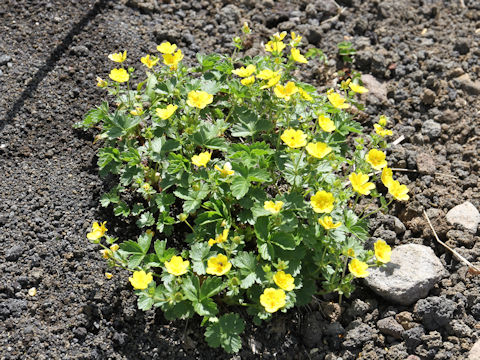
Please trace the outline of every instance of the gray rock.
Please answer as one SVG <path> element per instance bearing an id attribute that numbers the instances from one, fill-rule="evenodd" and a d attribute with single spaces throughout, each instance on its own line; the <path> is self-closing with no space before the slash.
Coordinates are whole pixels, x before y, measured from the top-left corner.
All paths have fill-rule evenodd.
<path id="1" fill-rule="evenodd" d="M 480 360 L 480 340 L 477 340 L 477 341 L 473 346 L 469 352 L 468 356 L 468 360 Z"/>
<path id="2" fill-rule="evenodd" d="M 12 60 L 11 56 L 4 54 L 2 55 L 0 55 L 0 66 L 4 65 L 6 64 Z"/>
<path id="3" fill-rule="evenodd" d="M 392 336 L 393 337 L 397 339 L 402 339 L 402 335 L 404 331 L 404 328 L 393 318 L 395 317 L 388 317 L 383 319 L 382 319 L 377 322 L 377 326 L 380 332 L 386 335 Z"/>
<path id="4" fill-rule="evenodd" d="M 223 21 L 229 21 L 238 22 L 240 18 L 241 14 L 240 13 L 240 9 L 236 6 L 232 4 L 229 4 L 225 6 L 220 10 L 220 14 L 222 15 Z"/>
<path id="5" fill-rule="evenodd" d="M 369 91 L 367 94 L 369 98 L 371 97 L 375 98 L 380 103 L 387 102 L 387 89 L 385 84 L 380 82 L 373 76 L 368 74 L 364 74 L 360 77 L 364 85 Z"/>
<path id="6" fill-rule="evenodd" d="M 474 234 L 476 233 L 478 225 L 480 222 L 480 213 L 472 203 L 467 201 L 462 204 L 458 205 L 453 208 L 446 214 L 446 218 L 449 223 L 453 225 L 458 224 L 462 226 L 470 232 Z"/>
<path id="7" fill-rule="evenodd" d="M 436 164 L 435 160 L 433 156 L 426 152 L 420 152 L 416 157 L 416 163 L 418 171 L 422 173 L 428 174 L 432 174 L 436 172 Z"/>
<path id="8" fill-rule="evenodd" d="M 446 272 L 442 264 L 431 248 L 422 245 L 414 244 L 409 244 L 396 247 L 392 252 L 391 258 L 391 262 L 380 268 L 374 268 L 370 269 L 370 274 L 365 280 L 366 284 L 375 292 L 386 299 L 402 305 L 409 305 L 426 296 L 431 288 L 444 276 Z"/>
<path id="9" fill-rule="evenodd" d="M 441 134 L 441 125 L 433 120 L 428 120 L 423 123 L 422 128 L 422 133 L 430 137 L 431 138 L 436 138 L 440 136 Z"/>
<path id="10" fill-rule="evenodd" d="M 16 245 L 12 247 L 5 252 L 5 259 L 8 261 L 16 261 L 21 256 L 25 249 L 23 245 Z"/>
<path id="11" fill-rule="evenodd" d="M 450 324 L 448 329 L 449 333 L 457 337 L 471 337 L 472 335 L 472 330 L 466 323 L 461 320 L 452 320 Z"/>
<path id="12" fill-rule="evenodd" d="M 453 314 L 457 308 L 457 304 L 453 301 L 443 296 L 441 297 L 433 296 L 428 298 L 419 300 L 415 306 L 414 313 L 417 317 L 421 319 L 423 324 L 427 330 L 437 330 L 447 325 L 451 320 Z"/>
<path id="13" fill-rule="evenodd" d="M 425 336 L 425 331 L 423 327 L 418 326 L 405 331 L 403 335 L 404 340 L 407 347 L 410 351 L 414 349 L 419 345 L 421 344 L 421 338 L 424 334 Z"/>
<path id="14" fill-rule="evenodd" d="M 469 46 L 470 41 L 468 39 L 462 38 L 457 38 L 453 48 L 456 52 L 457 50 L 459 54 L 464 55 L 468 53 L 470 49 Z"/>
<path id="15" fill-rule="evenodd" d="M 468 74 L 463 74 L 453 80 L 456 87 L 462 89 L 466 92 L 471 95 L 480 95 L 480 81 L 477 81 L 473 82 L 470 78 Z"/>
<path id="16" fill-rule="evenodd" d="M 366 324 L 359 321 L 354 321 L 347 327 L 347 332 L 344 339 L 343 346 L 347 349 L 359 349 L 366 342 L 372 340 L 375 332 L 370 326 Z"/>
<path id="17" fill-rule="evenodd" d="M 79 56 L 88 56 L 90 52 L 90 51 L 86 46 L 82 45 L 73 46 L 71 50 L 73 54 Z"/>
<path id="18" fill-rule="evenodd" d="M 422 102 L 426 105 L 431 105 L 434 103 L 436 96 L 435 92 L 429 89 L 425 89 L 423 93 L 421 98 Z"/>

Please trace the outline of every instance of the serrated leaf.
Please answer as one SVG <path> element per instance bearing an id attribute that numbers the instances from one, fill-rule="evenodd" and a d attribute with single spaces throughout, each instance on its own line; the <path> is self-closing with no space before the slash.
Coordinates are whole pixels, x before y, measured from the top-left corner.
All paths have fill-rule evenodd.
<path id="1" fill-rule="evenodd" d="M 137 254 L 143 254 L 143 250 L 141 246 L 136 242 L 132 240 L 129 240 L 124 242 L 119 245 L 120 249 L 128 253 Z"/>
<path id="2" fill-rule="evenodd" d="M 217 294 L 224 289 L 226 285 L 224 283 L 222 278 L 220 277 L 208 277 L 202 284 L 200 290 L 200 299 L 202 299 L 209 298 Z"/>
<path id="3" fill-rule="evenodd" d="M 175 249 L 173 248 L 166 249 L 167 240 L 166 242 L 166 240 L 160 241 L 162 240 L 156 240 L 154 244 L 154 249 L 157 256 L 160 262 L 162 262 L 169 261 L 175 254 Z"/>
<path id="4" fill-rule="evenodd" d="M 226 352 L 231 353 L 238 352 L 241 348 L 241 339 L 239 335 L 244 331 L 245 324 L 238 314 L 231 314 L 226 314 L 221 317 L 218 322 L 210 324 L 205 331 L 205 337 L 207 342 L 210 346 L 215 348 L 221 346 Z"/>
<path id="5" fill-rule="evenodd" d="M 138 309 L 145 311 L 151 309 L 154 303 L 154 299 L 151 297 L 143 293 L 138 297 L 137 302 Z"/>
<path id="6" fill-rule="evenodd" d="M 200 285 L 198 277 L 193 275 L 193 276 L 188 277 L 184 280 L 182 284 L 182 288 L 187 299 L 193 302 L 198 302 L 199 298 Z"/>
<path id="7" fill-rule="evenodd" d="M 315 281 L 311 279 L 303 279 L 302 284 L 303 284 L 302 288 L 297 291 L 295 291 L 297 296 L 296 305 L 299 306 L 303 306 L 308 304 L 311 302 L 312 296 L 316 293 L 317 289 L 316 288 Z"/>
<path id="8" fill-rule="evenodd" d="M 192 260 L 192 270 L 196 273 L 200 275 L 206 274 L 206 265 L 205 263 L 209 256 L 210 252 L 210 248 L 207 243 L 203 242 L 195 244 L 191 247 L 190 253 L 190 257 Z"/>
<path id="9" fill-rule="evenodd" d="M 254 228 L 257 238 L 261 240 L 266 241 L 268 238 L 268 233 L 269 217 L 267 216 L 261 216 L 263 217 L 258 217 L 254 226 Z"/>
<path id="10" fill-rule="evenodd" d="M 152 236 L 147 233 L 142 233 L 138 238 L 137 242 L 141 248 L 144 254 L 146 254 L 148 251 L 150 247 Z"/>
<path id="11" fill-rule="evenodd" d="M 145 227 L 149 227 L 153 225 L 155 223 L 155 219 L 152 214 L 153 213 L 147 212 L 143 213 L 142 213 L 140 217 L 136 222 L 137 226 L 141 228 Z"/>
<path id="12" fill-rule="evenodd" d="M 128 267 L 131 268 L 135 268 L 139 266 L 144 259 L 145 255 L 143 254 L 135 254 L 131 256 L 128 261 Z"/>
<path id="13" fill-rule="evenodd" d="M 130 210 L 128 206 L 124 201 L 121 201 L 115 206 L 114 211 L 115 216 L 119 216 L 121 215 L 125 217 L 126 217 L 130 214 Z"/>
<path id="14" fill-rule="evenodd" d="M 218 309 L 217 306 L 214 301 L 210 298 L 205 298 L 198 302 L 193 302 L 193 307 L 196 313 L 201 316 L 206 316 L 210 317 L 214 316 L 218 313 Z"/>
<path id="15" fill-rule="evenodd" d="M 238 200 L 245 196 L 248 191 L 250 187 L 250 182 L 245 178 L 241 176 L 235 176 L 232 181 L 231 186 L 232 195 Z"/>
<path id="16" fill-rule="evenodd" d="M 296 246 L 296 243 L 294 238 L 292 234 L 287 233 L 283 232 L 278 232 L 273 234 L 271 238 L 271 242 L 276 245 L 285 250 L 294 250 Z"/>

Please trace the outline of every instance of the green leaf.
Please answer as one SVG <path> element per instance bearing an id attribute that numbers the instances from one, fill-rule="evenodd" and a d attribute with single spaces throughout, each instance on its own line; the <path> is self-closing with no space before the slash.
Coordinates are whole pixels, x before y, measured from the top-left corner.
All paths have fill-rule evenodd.
<path id="1" fill-rule="evenodd" d="M 258 217 L 256 222 L 254 226 L 255 232 L 258 239 L 265 241 L 268 239 L 268 233 L 269 217 L 267 216 L 261 216 L 263 217 Z"/>
<path id="2" fill-rule="evenodd" d="M 132 183 L 134 179 L 140 176 L 141 174 L 143 177 L 143 170 L 137 166 L 132 166 L 126 168 L 121 176 L 120 181 L 120 183 L 124 186 L 126 186 Z"/>
<path id="3" fill-rule="evenodd" d="M 125 217 L 126 217 L 130 214 L 130 210 L 128 206 L 124 201 L 120 201 L 114 209 L 114 212 L 115 216 L 119 216 L 121 215 Z"/>
<path id="4" fill-rule="evenodd" d="M 234 353 L 240 351 L 242 344 L 241 339 L 239 335 L 244 331 L 245 324 L 238 314 L 229 313 L 220 317 L 218 322 L 212 323 L 208 326 L 205 332 L 205 338 L 210 347 L 216 348 L 220 346 L 228 353 Z"/>
<path id="5" fill-rule="evenodd" d="M 295 291 L 297 296 L 296 305 L 298 306 L 302 306 L 306 305 L 310 303 L 313 295 L 315 294 L 317 290 L 316 288 L 315 281 L 312 279 L 303 279 L 302 284 L 303 284 L 302 288 L 297 291 Z"/>
<path id="6" fill-rule="evenodd" d="M 182 301 L 173 305 L 166 303 L 162 308 L 164 311 L 165 318 L 170 321 L 178 319 L 185 319 L 193 317 L 194 311 L 191 302 L 187 301 Z"/>
<path id="7" fill-rule="evenodd" d="M 264 260 L 270 261 L 270 260 L 274 259 L 275 255 L 274 249 L 272 244 L 266 242 L 258 241 L 257 240 L 257 245 L 258 251 L 261 256 Z"/>
<path id="8" fill-rule="evenodd" d="M 276 245 L 285 250 L 294 250 L 296 245 L 295 239 L 294 238 L 292 234 L 283 232 L 276 232 L 278 233 L 274 233 L 271 239 L 271 242 Z"/>
<path id="9" fill-rule="evenodd" d="M 257 271 L 257 261 L 253 253 L 246 252 L 239 252 L 235 258 L 231 261 L 233 265 L 237 268 L 240 274 L 241 282 L 240 287 L 246 289 L 250 287 L 258 280 Z"/>
<path id="10" fill-rule="evenodd" d="M 202 285 L 200 289 L 200 299 L 210 298 L 211 297 L 217 294 L 224 289 L 226 285 L 224 283 L 221 277 L 208 277 L 202 284 Z"/>
<path id="11" fill-rule="evenodd" d="M 152 214 L 153 213 L 147 212 L 143 213 L 142 214 L 138 220 L 136 221 L 136 225 L 141 228 L 145 227 L 149 227 L 153 225 L 155 223 L 155 219 Z"/>
<path id="12" fill-rule="evenodd" d="M 220 91 L 221 89 L 221 84 L 218 83 L 218 82 L 211 80 L 202 80 L 200 86 L 200 90 L 204 91 L 212 95 L 214 95 Z"/>
<path id="13" fill-rule="evenodd" d="M 120 249 L 128 253 L 137 254 L 142 254 L 144 253 L 142 247 L 136 242 L 132 240 L 129 240 L 124 242 L 119 245 Z"/>
<path id="14" fill-rule="evenodd" d="M 206 242 L 194 244 L 191 248 L 190 253 L 190 257 L 192 260 L 192 270 L 196 273 L 200 275 L 206 274 L 206 266 L 205 262 L 206 262 L 210 254 L 210 248 Z"/>
<path id="15" fill-rule="evenodd" d="M 83 120 L 83 121 L 75 123 L 72 127 L 77 128 L 87 129 L 92 127 L 98 123 L 99 122 L 105 119 L 108 114 L 109 110 L 109 107 L 107 102 L 103 102 L 102 105 L 95 109 L 92 109 L 88 111 Z"/>
<path id="16" fill-rule="evenodd" d="M 173 248 L 166 249 L 167 240 L 166 242 L 166 240 L 160 241 L 162 240 L 156 240 L 154 244 L 154 246 L 155 252 L 160 262 L 170 261 L 169 260 L 175 255 L 175 249 Z"/>
<path id="17" fill-rule="evenodd" d="M 201 316 L 206 316 L 211 317 L 215 316 L 218 312 L 218 310 L 217 306 L 214 301 L 210 298 L 205 298 L 198 302 L 194 302 L 193 305 L 195 312 Z"/>
<path id="18" fill-rule="evenodd" d="M 245 195 L 248 191 L 250 187 L 250 182 L 245 178 L 241 176 L 234 176 L 234 177 L 231 184 L 231 188 L 232 194 L 237 200 L 240 199 L 245 196 Z"/>
<path id="19" fill-rule="evenodd" d="M 252 182 L 268 182 L 272 180 L 268 171 L 264 169 L 256 168 L 252 169 L 249 169 L 248 180 Z"/>
<path id="20" fill-rule="evenodd" d="M 122 136 L 127 134 L 129 130 L 135 127 L 139 124 L 141 120 L 141 116 L 132 116 L 124 114 L 125 113 L 116 112 L 111 120 L 112 126 L 107 132 L 109 139 L 114 139 Z"/>
<path id="21" fill-rule="evenodd" d="M 143 260 L 144 260 L 145 256 L 144 254 L 135 254 L 131 256 L 128 261 L 128 268 L 133 268 L 131 269 L 138 267 Z"/>
<path id="22" fill-rule="evenodd" d="M 99 150 L 97 163 L 100 169 L 100 174 L 103 176 L 109 173 L 118 174 L 121 166 L 122 162 L 120 158 L 120 152 L 118 149 L 111 147 L 106 147 Z"/>
<path id="23" fill-rule="evenodd" d="M 144 233 L 139 236 L 137 241 L 143 252 L 145 254 L 147 253 L 150 247 L 152 236 L 147 233 Z"/>
<path id="24" fill-rule="evenodd" d="M 138 309 L 145 311 L 151 309 L 154 303 L 154 299 L 146 294 L 144 293 L 143 293 L 138 297 L 137 302 Z"/>
<path id="25" fill-rule="evenodd" d="M 120 197 L 118 193 L 121 188 L 122 190 L 122 187 L 118 185 L 112 188 L 108 193 L 103 194 L 100 200 L 102 207 L 108 207 L 110 203 L 115 204 L 116 204 L 120 201 Z"/>
<path id="26" fill-rule="evenodd" d="M 199 280 L 197 276 L 194 275 L 189 277 L 185 278 L 182 284 L 182 288 L 184 291 L 185 297 L 189 300 L 193 302 L 197 302 L 199 299 L 199 295 L 200 285 Z"/>

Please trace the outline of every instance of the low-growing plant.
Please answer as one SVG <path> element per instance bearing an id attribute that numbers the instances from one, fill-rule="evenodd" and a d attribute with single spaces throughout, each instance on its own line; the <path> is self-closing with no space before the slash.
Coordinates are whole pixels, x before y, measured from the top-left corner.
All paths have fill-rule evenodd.
<path id="1" fill-rule="evenodd" d="M 300 49 L 301 37 L 292 32 L 290 37 L 285 33 L 275 33 L 265 46 L 266 55 L 239 57 L 245 36 L 234 38 L 235 50 L 232 56 L 197 54 L 198 66 L 188 67 L 182 62 L 183 53 L 176 45 L 165 42 L 157 47 L 161 57 L 147 55 L 140 60 L 147 67 L 145 80 L 132 68 L 125 68 L 126 52 L 109 55 L 120 67 L 110 71 L 110 81 L 98 79 L 98 86 L 106 89 L 114 101 L 113 106 L 106 102 L 89 112 L 77 127 L 99 129 L 96 139 L 104 143 L 97 156 L 101 175 L 114 174 L 119 182 L 99 200 L 104 207 L 112 206 L 115 216 L 134 218 L 142 233 L 136 240 L 121 241 L 106 234 L 106 223 L 95 223 L 87 238 L 103 247 L 102 253 L 112 267 L 121 267 L 133 273 L 129 280 L 137 295 L 139 309 L 162 308 L 167 319 L 185 319 L 197 314 L 203 317 L 206 341 L 213 347 L 221 346 L 228 352 L 239 351 L 244 323 L 237 310 L 243 307 L 257 325 L 277 312 L 308 304 L 314 294 L 338 293 L 349 297 L 353 289 L 352 279 L 368 276 L 368 266 L 379 266 L 390 260 L 390 246 L 379 240 L 372 251 L 363 246 L 368 237 L 367 218 L 374 212 L 387 210 L 393 199 L 408 200 L 408 188 L 393 179 L 384 150 L 387 146 L 387 117 L 381 116 L 372 133 L 366 133 L 354 117 L 355 95 L 368 91 L 356 79 L 342 81 L 338 88 L 320 94 L 312 85 L 295 79 L 292 74 L 313 56 L 324 56 L 316 48 L 303 55 Z M 132 79 L 140 80 L 132 89 Z M 245 24 L 243 34 L 251 31 Z"/>

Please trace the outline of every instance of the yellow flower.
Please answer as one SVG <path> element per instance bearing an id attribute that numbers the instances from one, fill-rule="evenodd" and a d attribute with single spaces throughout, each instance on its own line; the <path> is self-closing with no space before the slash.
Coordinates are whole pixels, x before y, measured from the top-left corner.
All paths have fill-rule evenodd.
<path id="1" fill-rule="evenodd" d="M 243 26 L 242 27 L 242 32 L 245 34 L 249 34 L 251 31 L 247 22 L 244 22 Z"/>
<path id="2" fill-rule="evenodd" d="M 277 75 L 273 77 L 268 80 L 267 84 L 263 85 L 260 89 L 265 89 L 270 88 L 274 86 L 279 82 L 281 78 L 281 75 L 278 71 L 278 75 Z"/>
<path id="3" fill-rule="evenodd" d="M 385 241 L 380 239 L 374 245 L 375 256 L 377 260 L 383 263 L 387 263 L 390 262 L 391 254 L 391 248 Z"/>
<path id="4" fill-rule="evenodd" d="M 107 231 L 107 228 L 105 227 L 106 221 L 101 224 L 101 226 L 98 222 L 94 222 L 92 226 L 92 231 L 86 235 L 89 240 L 97 240 L 104 236 Z"/>
<path id="5" fill-rule="evenodd" d="M 322 130 L 326 132 L 332 132 L 336 130 L 336 127 L 333 121 L 328 117 L 324 115 L 320 115 L 318 119 L 319 124 Z"/>
<path id="6" fill-rule="evenodd" d="M 374 128 L 376 133 L 379 135 L 383 137 L 387 136 L 391 136 L 393 135 L 393 131 L 391 130 L 384 129 L 381 125 L 377 124 L 374 124 Z"/>
<path id="7" fill-rule="evenodd" d="M 341 226 L 341 222 L 335 223 L 333 223 L 333 221 L 332 217 L 328 216 L 324 216 L 324 217 L 319 219 L 318 221 L 320 225 L 322 225 L 326 230 L 335 229 Z"/>
<path id="8" fill-rule="evenodd" d="M 217 243 L 222 243 L 228 240 L 229 229 L 224 229 L 222 233 L 217 236 L 216 236 L 215 240 L 211 238 L 210 240 L 209 238 L 208 245 L 211 246 L 212 246 Z"/>
<path id="9" fill-rule="evenodd" d="M 153 277 L 152 273 L 146 273 L 142 270 L 143 271 L 134 271 L 133 276 L 128 278 L 130 279 L 129 280 L 134 289 L 139 290 L 143 290 L 147 288 L 149 283 L 153 281 Z"/>
<path id="10" fill-rule="evenodd" d="M 352 258 L 355 257 L 355 251 L 351 248 L 350 247 L 347 251 L 347 256 L 352 257 Z"/>
<path id="11" fill-rule="evenodd" d="M 407 201 L 409 199 L 409 195 L 408 194 L 409 190 L 406 185 L 402 185 L 398 182 L 400 181 L 395 180 L 394 181 L 393 178 L 388 187 L 388 190 L 395 200 L 403 201 Z"/>
<path id="12" fill-rule="evenodd" d="M 97 79 L 97 87 L 103 88 L 108 86 L 108 83 L 104 80 L 101 78 L 97 76 L 96 81 Z"/>
<path id="13" fill-rule="evenodd" d="M 110 250 L 113 252 L 117 251 L 119 249 L 119 245 L 117 244 L 113 244 L 110 246 Z"/>
<path id="14" fill-rule="evenodd" d="M 350 83 L 349 85 L 350 89 L 356 93 L 363 94 L 369 91 L 368 90 L 368 89 L 362 86 L 355 83 Z"/>
<path id="15" fill-rule="evenodd" d="M 226 177 L 230 175 L 232 175 L 236 172 L 233 170 L 230 162 L 226 162 L 223 167 L 224 168 L 221 168 L 218 166 L 216 164 L 214 168 L 220 172 L 221 177 Z"/>
<path id="16" fill-rule="evenodd" d="M 182 257 L 180 256 L 174 256 L 169 260 L 171 261 L 165 261 L 165 266 L 168 272 L 169 273 L 176 276 L 180 276 L 184 274 L 188 271 L 189 263 L 188 259 L 184 261 Z"/>
<path id="17" fill-rule="evenodd" d="M 171 67 L 169 68 L 172 70 L 176 70 L 178 66 L 178 64 L 183 58 L 184 57 L 180 49 L 175 52 L 176 53 L 168 54 L 163 54 L 162 56 L 164 60 L 164 64 Z"/>
<path id="18" fill-rule="evenodd" d="M 355 191 L 362 195 L 369 195 L 371 190 L 372 190 L 376 187 L 375 186 L 372 182 L 368 182 L 369 178 L 369 176 L 360 172 L 358 174 L 356 173 L 352 173 L 349 175 L 349 179 L 351 183 L 354 190 Z"/>
<path id="19" fill-rule="evenodd" d="M 178 107 L 179 106 L 175 105 L 170 104 L 164 109 L 157 108 L 156 111 L 156 115 L 163 120 L 165 120 L 169 118 L 174 114 Z"/>
<path id="20" fill-rule="evenodd" d="M 388 118 L 384 115 L 381 115 L 379 118 L 378 124 L 383 127 L 385 127 L 386 126 L 388 122 Z"/>
<path id="21" fill-rule="evenodd" d="M 314 143 L 309 143 L 306 147 L 307 152 L 312 156 L 316 158 L 321 159 L 327 155 L 332 151 L 332 148 L 327 145 L 326 143 L 320 142 L 316 142 Z"/>
<path id="22" fill-rule="evenodd" d="M 298 90 L 298 89 L 294 83 L 290 81 L 284 86 L 283 86 L 279 84 L 275 86 L 274 92 L 277 97 L 284 99 L 289 102 L 291 96 L 295 94 Z"/>
<path id="23" fill-rule="evenodd" d="M 307 143 L 307 135 L 301 130 L 295 130 L 291 128 L 290 128 L 286 130 L 285 130 L 281 136 L 281 140 L 288 146 L 291 148 L 299 148 L 305 146 Z"/>
<path id="24" fill-rule="evenodd" d="M 351 106 L 347 103 L 345 103 L 346 99 L 341 96 L 340 94 L 330 91 L 328 92 L 327 93 L 327 97 L 330 102 L 335 108 L 340 109 L 346 109 L 350 107 Z"/>
<path id="25" fill-rule="evenodd" d="M 252 76 L 242 79 L 241 82 L 244 86 L 248 86 L 252 85 L 255 81 L 255 76 L 252 75 Z"/>
<path id="26" fill-rule="evenodd" d="M 282 31 L 281 33 L 276 32 L 273 36 L 276 41 L 282 41 L 285 37 L 287 34 L 287 32 L 286 31 Z"/>
<path id="27" fill-rule="evenodd" d="M 221 276 L 225 274 L 231 269 L 232 265 L 228 260 L 226 256 L 222 254 L 218 254 L 216 257 L 212 257 L 208 259 L 206 272 L 207 274 Z"/>
<path id="28" fill-rule="evenodd" d="M 109 75 L 109 76 L 112 80 L 116 82 L 121 83 L 125 82 L 129 80 L 129 75 L 127 71 L 125 69 L 121 68 L 119 69 L 112 69 Z"/>
<path id="29" fill-rule="evenodd" d="M 278 72 L 275 72 L 269 69 L 265 69 L 261 71 L 260 72 L 257 76 L 257 78 L 264 80 L 268 80 L 275 77 L 279 74 L 279 70 Z"/>
<path id="30" fill-rule="evenodd" d="M 276 312 L 276 311 L 285 306 L 286 302 L 286 294 L 282 289 L 266 288 L 263 293 L 260 297 L 260 302 L 267 312 L 272 313 Z"/>
<path id="31" fill-rule="evenodd" d="M 353 259 L 352 259 L 348 266 L 350 273 L 351 273 L 356 277 L 360 278 L 364 278 L 368 276 L 369 272 L 367 271 L 368 265 L 368 264 L 359 260 L 355 258 Z"/>
<path id="32" fill-rule="evenodd" d="M 111 250 L 107 249 L 103 249 L 99 251 L 101 252 L 103 258 L 106 259 L 108 259 L 112 257 L 112 255 L 113 255 Z"/>
<path id="33" fill-rule="evenodd" d="M 294 61 L 298 62 L 299 63 L 308 63 L 308 60 L 301 54 L 299 49 L 293 48 L 291 48 L 291 55 Z"/>
<path id="34" fill-rule="evenodd" d="M 188 97 L 187 104 L 192 107 L 197 107 L 195 108 L 203 109 L 209 104 L 213 102 L 213 95 L 210 94 L 204 91 L 190 91 L 188 95 Z"/>
<path id="35" fill-rule="evenodd" d="M 316 193 L 316 194 L 312 196 L 310 201 L 313 209 L 316 213 L 329 213 L 333 210 L 334 206 L 334 202 L 335 200 L 333 194 L 322 190 Z"/>
<path id="36" fill-rule="evenodd" d="M 135 110 L 131 110 L 130 113 L 131 115 L 135 116 L 139 116 L 143 114 L 143 112 L 144 112 L 142 107 L 136 107 Z"/>
<path id="37" fill-rule="evenodd" d="M 127 56 L 127 51 L 122 52 L 124 53 L 118 52 L 120 53 L 114 53 L 109 55 L 108 58 L 113 61 L 119 63 L 121 63 L 125 61 Z"/>
<path id="38" fill-rule="evenodd" d="M 276 214 L 280 212 L 284 204 L 284 202 L 280 201 L 274 201 L 276 202 L 270 201 L 265 201 L 264 204 L 264 209 L 271 212 L 272 214 Z"/>
<path id="39" fill-rule="evenodd" d="M 265 50 L 268 52 L 277 53 L 281 53 L 286 46 L 282 41 L 269 41 L 265 46 Z"/>
<path id="40" fill-rule="evenodd" d="M 373 149 L 368 152 L 368 153 L 365 158 L 368 163 L 376 170 L 380 170 L 388 165 L 386 160 L 386 154 L 379 150 Z"/>
<path id="41" fill-rule="evenodd" d="M 231 72 L 240 77 L 250 77 L 256 70 L 256 66 L 252 64 L 251 64 L 246 67 L 242 67 L 233 71 Z"/>
<path id="42" fill-rule="evenodd" d="M 206 167 L 206 164 L 210 161 L 212 153 L 210 152 L 203 152 L 198 155 L 194 155 L 191 160 L 193 164 L 199 167 Z"/>
<path id="43" fill-rule="evenodd" d="M 157 46 L 157 50 L 163 54 L 173 54 L 177 48 L 177 45 L 173 44 L 170 44 L 170 42 L 163 42 L 162 44 Z"/>
<path id="44" fill-rule="evenodd" d="M 287 274 L 283 271 L 277 271 L 273 277 L 275 284 L 285 291 L 290 291 L 294 289 L 295 288 L 293 275 Z"/>
<path id="45" fill-rule="evenodd" d="M 311 102 L 313 99 L 311 95 L 301 88 L 298 88 L 298 91 L 303 99 L 307 101 Z"/>
<path id="46" fill-rule="evenodd" d="M 105 272 L 105 276 L 107 279 L 111 279 L 113 276 L 114 275 L 108 272 Z"/>
<path id="47" fill-rule="evenodd" d="M 146 56 L 141 58 L 141 62 L 145 65 L 150 69 L 158 63 L 159 59 L 159 58 L 154 57 L 150 58 L 150 55 L 146 55 Z"/>
<path id="48" fill-rule="evenodd" d="M 298 45 L 301 41 L 302 40 L 302 36 L 296 35 L 295 32 L 292 31 L 291 34 L 291 39 L 290 46 L 294 47 Z"/>
<path id="49" fill-rule="evenodd" d="M 391 169 L 387 167 L 384 167 L 382 170 L 381 179 L 382 183 L 388 188 L 389 188 L 391 184 L 394 180 L 393 179 L 393 173 Z"/>

